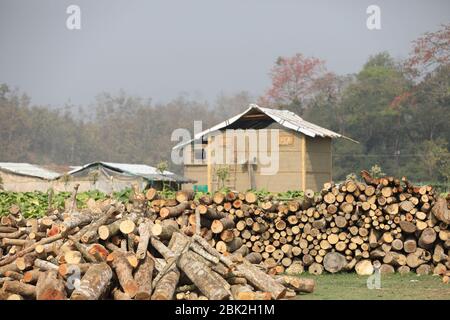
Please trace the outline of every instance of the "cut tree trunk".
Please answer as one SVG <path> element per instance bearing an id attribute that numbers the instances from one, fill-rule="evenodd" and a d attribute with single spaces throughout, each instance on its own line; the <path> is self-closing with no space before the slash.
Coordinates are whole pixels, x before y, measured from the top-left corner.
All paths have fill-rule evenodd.
<path id="1" fill-rule="evenodd" d="M 217 282 L 212 274 L 213 271 L 208 267 L 193 257 L 193 253 L 188 251 L 180 256 L 177 265 L 188 277 L 198 288 L 201 292 L 211 300 L 223 300 L 229 298 L 230 293 Z"/>
<path id="2" fill-rule="evenodd" d="M 173 299 L 174 293 L 179 280 L 180 274 L 178 268 L 173 264 L 169 271 L 165 273 L 155 286 L 154 291 L 151 297 L 151 300 L 169 300 Z"/>
<path id="3" fill-rule="evenodd" d="M 152 279 L 154 268 L 154 261 L 153 257 L 149 256 L 148 252 L 145 257 L 141 262 L 136 271 L 134 275 L 134 278 L 138 286 L 138 289 L 135 296 L 135 300 L 150 300 L 152 292 Z"/>
<path id="4" fill-rule="evenodd" d="M 17 294 L 31 299 L 36 299 L 36 287 L 32 285 L 20 282 L 21 281 L 5 281 L 3 285 L 2 290 L 13 294 Z"/>
<path id="5" fill-rule="evenodd" d="M 273 299 L 280 299 L 284 297 L 286 293 L 286 288 L 277 282 L 271 277 L 253 265 L 247 262 L 236 265 L 236 271 L 240 272 L 247 280 L 251 285 L 258 289 L 262 291 L 270 292 Z"/>
<path id="6" fill-rule="evenodd" d="M 151 234 L 151 228 L 152 224 L 150 221 L 146 221 L 141 223 L 138 228 L 139 234 L 139 243 L 136 252 L 136 256 L 138 260 L 142 260 L 145 259 Z"/>
<path id="7" fill-rule="evenodd" d="M 369 275 L 373 274 L 374 270 L 374 268 L 371 261 L 369 260 L 360 260 L 355 266 L 355 270 L 358 275 Z"/>
<path id="8" fill-rule="evenodd" d="M 229 217 L 226 217 L 219 220 L 214 220 L 211 225 L 211 229 L 213 233 L 218 234 L 222 232 L 223 230 L 227 230 L 233 228 L 234 228 L 235 225 L 233 219 Z"/>
<path id="9" fill-rule="evenodd" d="M 431 210 L 432 213 L 438 220 L 450 225 L 450 210 L 448 209 L 448 205 L 446 199 L 443 198 L 439 196 L 436 202 Z"/>
<path id="10" fill-rule="evenodd" d="M 320 275 L 322 274 L 324 269 L 322 265 L 318 263 L 314 262 L 309 266 L 308 271 L 311 274 L 316 275 Z"/>
<path id="11" fill-rule="evenodd" d="M 323 263 L 325 270 L 326 270 L 331 273 L 335 273 L 340 271 L 344 268 L 347 263 L 346 259 L 344 258 L 346 257 L 341 254 L 336 252 L 330 252 L 326 254 L 324 258 Z"/>
<path id="12" fill-rule="evenodd" d="M 114 300 L 132 300 L 132 298 L 127 294 L 122 291 L 118 288 L 114 288 L 112 291 L 112 295 Z"/>
<path id="13" fill-rule="evenodd" d="M 166 220 L 161 221 L 161 223 L 155 223 L 151 228 L 151 232 L 153 236 L 157 237 L 161 240 L 168 240 L 172 237 L 173 233 L 179 231 L 178 223 L 176 223 L 176 221 L 170 219 L 166 219 Z"/>
<path id="14" fill-rule="evenodd" d="M 314 292 L 315 287 L 316 283 L 313 279 L 301 278 L 292 276 L 288 276 L 285 275 L 276 277 L 277 281 L 283 285 L 284 286 L 297 292 L 310 293 Z"/>
<path id="15" fill-rule="evenodd" d="M 105 263 L 101 263 L 99 264 L 94 264 L 89 268 L 81 279 L 79 287 L 75 289 L 72 293 L 71 298 L 73 300 L 98 300 L 106 291 L 109 285 L 113 275 L 111 268 Z"/>
<path id="16" fill-rule="evenodd" d="M 161 208 L 159 214 L 161 218 L 176 217 L 180 215 L 187 209 L 190 207 L 190 203 L 188 201 L 184 201 L 175 206 L 171 207 L 165 207 Z"/>
<path id="17" fill-rule="evenodd" d="M 420 236 L 418 241 L 418 245 L 422 248 L 428 248 L 433 244 L 436 239 L 436 235 L 437 237 L 435 230 L 432 228 L 427 228 L 423 230 Z"/>
<path id="18" fill-rule="evenodd" d="M 138 285 L 132 275 L 133 268 L 129 262 L 127 258 L 125 253 L 121 251 L 115 251 L 108 256 L 108 260 L 111 264 L 116 274 L 123 291 L 131 297 L 135 296 L 138 290 Z"/>
<path id="19" fill-rule="evenodd" d="M 231 287 L 231 291 L 234 299 L 237 300 L 255 300 L 255 293 L 252 288 L 248 285 L 232 285 Z"/>
<path id="20" fill-rule="evenodd" d="M 417 243 L 415 239 L 409 239 L 404 241 L 404 251 L 407 253 L 412 253 L 416 251 L 417 247 Z"/>
<path id="21" fill-rule="evenodd" d="M 53 270 L 52 271 L 42 272 L 39 276 L 36 286 L 36 300 L 66 300 L 67 298 L 64 282 L 58 277 L 58 273 Z"/>
<path id="22" fill-rule="evenodd" d="M 405 221 L 401 221 L 400 220 L 399 225 L 403 232 L 410 234 L 414 233 L 417 229 L 416 225 L 411 222 Z"/>

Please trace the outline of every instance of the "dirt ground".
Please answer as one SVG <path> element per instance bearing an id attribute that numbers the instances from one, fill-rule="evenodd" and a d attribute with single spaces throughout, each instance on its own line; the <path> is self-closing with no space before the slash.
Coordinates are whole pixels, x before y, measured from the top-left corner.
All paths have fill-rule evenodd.
<path id="1" fill-rule="evenodd" d="M 310 294 L 302 294 L 297 296 L 298 300 L 397 300 L 395 299 L 406 300 L 422 299 L 429 300 L 450 300 L 450 284 L 443 284 L 440 277 L 430 275 L 426 276 L 418 276 L 413 273 L 406 275 L 395 274 L 393 275 L 381 275 L 381 289 L 368 289 L 367 284 L 368 277 L 359 276 L 355 274 L 327 274 L 319 276 L 315 276 L 305 273 L 299 277 L 313 277 L 316 281 L 316 289 L 314 293 Z"/>

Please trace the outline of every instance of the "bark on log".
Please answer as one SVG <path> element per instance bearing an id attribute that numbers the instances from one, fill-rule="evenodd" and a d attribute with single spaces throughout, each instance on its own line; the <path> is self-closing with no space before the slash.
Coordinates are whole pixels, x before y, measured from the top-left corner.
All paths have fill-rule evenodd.
<path id="1" fill-rule="evenodd" d="M 315 280 L 306 278 L 301 278 L 292 276 L 288 276 L 284 275 L 282 276 L 278 276 L 276 277 L 277 281 L 283 285 L 284 286 L 297 292 L 310 293 L 314 292 L 315 286 L 316 285 Z"/>
<path id="2" fill-rule="evenodd" d="M 151 231 L 152 223 L 148 221 L 145 221 L 140 224 L 138 229 L 139 231 L 139 243 L 136 252 L 136 256 L 138 260 L 142 260 L 145 259 L 148 248 L 149 240 L 151 235 Z"/>
<path id="3" fill-rule="evenodd" d="M 58 268 L 58 273 L 61 277 L 66 278 L 74 273 L 79 271 L 81 275 L 85 274 L 87 271 L 93 264 L 89 263 L 82 263 L 80 264 L 73 265 L 67 264 L 61 264 Z"/>
<path id="4" fill-rule="evenodd" d="M 130 264 L 127 258 L 125 253 L 121 251 L 115 251 L 108 256 L 108 260 L 115 271 L 116 274 L 123 291 L 131 297 L 135 296 L 138 290 L 138 285 L 134 279 L 132 274 L 133 268 Z"/>
<path id="5" fill-rule="evenodd" d="M 36 286 L 36 300 L 65 300 L 67 299 L 65 287 L 64 283 L 58 276 L 57 271 L 51 270 L 53 271 L 49 271 L 40 273 Z"/>
<path id="6" fill-rule="evenodd" d="M 227 212 L 223 212 L 218 211 L 216 207 L 208 207 L 207 210 L 207 212 L 203 215 L 207 218 L 212 220 L 217 219 L 215 220 L 224 218 L 227 216 Z"/>
<path id="7" fill-rule="evenodd" d="M 253 265 L 249 263 L 244 262 L 244 263 L 236 265 L 236 271 L 240 272 L 247 280 L 251 285 L 258 289 L 263 291 L 270 292 L 273 299 L 280 299 L 284 297 L 286 293 L 286 288 L 277 282 L 271 277 Z"/>
<path id="8" fill-rule="evenodd" d="M 105 240 L 106 240 L 120 232 L 120 227 L 122 223 L 130 220 L 133 222 L 137 220 L 137 215 L 134 213 L 132 213 L 112 223 L 107 225 L 103 225 L 98 228 L 98 234 L 100 239 Z"/>
<path id="9" fill-rule="evenodd" d="M 40 259 L 35 259 L 34 264 L 34 266 L 42 271 L 58 270 L 58 266 L 55 264 L 49 261 L 47 261 Z"/>
<path id="10" fill-rule="evenodd" d="M 70 218 L 66 219 L 59 227 L 62 233 L 64 233 L 77 227 L 91 223 L 92 221 L 95 217 L 91 212 L 81 212 L 79 213 L 75 213 L 70 216 Z"/>
<path id="11" fill-rule="evenodd" d="M 122 291 L 118 288 L 114 288 L 112 291 L 112 295 L 114 300 L 132 300 L 132 298 L 127 294 Z"/>
<path id="12" fill-rule="evenodd" d="M 0 277 L 5 275 L 6 272 L 11 271 L 21 271 L 15 263 L 11 263 L 7 265 L 5 265 L 0 267 Z"/>
<path id="13" fill-rule="evenodd" d="M 174 264 L 166 274 L 160 279 L 156 285 L 153 293 L 150 300 L 170 300 L 173 298 L 178 281 L 179 281 L 180 273 L 177 267 Z"/>
<path id="14" fill-rule="evenodd" d="M 234 263 L 227 257 L 221 254 L 215 249 L 203 238 L 199 236 L 195 235 L 191 238 L 198 243 L 209 253 L 219 258 L 219 260 L 232 270 L 234 267 Z"/>
<path id="15" fill-rule="evenodd" d="M 180 256 L 177 265 L 189 278 L 198 288 L 201 292 L 211 300 L 223 300 L 229 298 L 230 295 L 228 291 L 226 290 L 216 282 L 211 270 L 205 265 L 197 260 L 193 257 L 193 253 L 188 251 Z"/>
<path id="16" fill-rule="evenodd" d="M 219 220 L 214 220 L 211 225 L 211 229 L 213 233 L 218 234 L 225 230 L 229 229 L 234 228 L 235 225 L 233 219 L 229 218 L 231 217 L 226 217 Z"/>
<path id="17" fill-rule="evenodd" d="M 231 287 L 231 291 L 234 299 L 237 300 L 255 300 L 255 293 L 252 288 L 248 285 L 232 285 Z"/>
<path id="18" fill-rule="evenodd" d="M 89 268 L 81 279 L 79 287 L 75 289 L 72 293 L 71 298 L 73 300 L 98 300 L 106 291 L 110 283 L 113 274 L 111 268 L 105 263 L 101 263 L 99 264 L 94 264 Z"/>
<path id="19" fill-rule="evenodd" d="M 450 211 L 448 207 L 446 199 L 442 198 L 443 197 L 438 197 L 436 201 L 436 202 L 431 210 L 432 214 L 440 221 L 445 222 L 448 226 L 450 223 Z"/>
<path id="20" fill-rule="evenodd" d="M 112 216 L 118 212 L 116 207 L 112 206 L 110 207 L 109 207 L 105 214 L 89 225 L 89 227 L 85 232 L 84 231 L 80 237 L 81 242 L 86 243 L 91 243 L 97 239 L 98 235 L 98 228 L 106 223 L 110 220 Z"/>
<path id="21" fill-rule="evenodd" d="M 176 217 L 182 214 L 184 211 L 185 210 L 189 208 L 190 204 L 188 201 L 184 201 L 177 205 L 172 207 L 165 207 L 161 208 L 159 214 L 161 218 Z"/>
<path id="22" fill-rule="evenodd" d="M 135 300 L 150 300 L 152 292 L 152 282 L 154 267 L 154 260 L 147 252 L 147 254 L 138 267 L 134 275 L 134 278 L 138 286 L 138 289 L 135 296 Z"/>
<path id="23" fill-rule="evenodd" d="M 162 223 L 155 223 L 151 228 L 151 232 L 153 236 L 157 237 L 161 240 L 168 240 L 172 237 L 173 233 L 179 231 L 179 229 L 178 225 L 175 220 L 167 219 L 162 221 L 160 222 Z"/>
<path id="24" fill-rule="evenodd" d="M 5 281 L 2 288 L 4 291 L 26 297 L 32 299 L 36 299 L 36 287 L 32 285 L 20 282 L 21 281 Z"/>
<path id="25" fill-rule="evenodd" d="M 411 234 L 415 232 L 417 229 L 416 225 L 410 222 L 406 221 L 401 221 L 400 220 L 399 225 L 403 232 Z"/>

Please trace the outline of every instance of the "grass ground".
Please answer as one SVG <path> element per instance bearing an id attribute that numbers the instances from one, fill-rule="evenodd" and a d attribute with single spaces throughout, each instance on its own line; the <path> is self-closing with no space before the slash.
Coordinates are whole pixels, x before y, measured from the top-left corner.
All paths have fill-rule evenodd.
<path id="1" fill-rule="evenodd" d="M 310 275 L 306 273 L 301 277 L 313 277 L 316 281 L 316 289 L 314 293 L 310 294 L 303 294 L 296 297 L 300 300 L 397 300 L 412 300 L 416 299 L 435 300 L 450 300 L 450 284 L 443 284 L 440 277 L 428 275 L 429 276 L 417 276 L 416 274 L 402 275 L 398 274 L 381 276 L 381 289 L 368 289 L 367 284 L 368 277 L 359 276 L 355 274 L 327 274 L 319 276 Z"/>

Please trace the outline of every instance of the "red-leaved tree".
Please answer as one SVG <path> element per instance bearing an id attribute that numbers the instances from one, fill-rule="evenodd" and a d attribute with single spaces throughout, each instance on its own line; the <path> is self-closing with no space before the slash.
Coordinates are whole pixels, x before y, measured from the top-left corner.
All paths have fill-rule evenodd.
<path id="1" fill-rule="evenodd" d="M 299 53 L 291 57 L 279 57 L 276 62 L 275 66 L 271 69 L 270 76 L 272 80 L 272 84 L 263 97 L 261 97 L 259 103 L 266 106 L 276 107 L 281 108 L 285 107 L 293 110 L 301 114 L 306 106 L 308 100 L 313 96 L 316 89 L 316 84 L 317 80 L 322 78 L 326 73 L 326 69 L 323 61 L 313 57 L 306 57 Z"/>
<path id="2" fill-rule="evenodd" d="M 434 32 L 428 32 L 413 42 L 413 49 L 409 58 L 406 62 L 406 67 L 417 76 L 419 76 L 428 71 L 434 70 L 436 67 L 450 63 L 450 24 L 442 25 L 442 29 Z"/>

